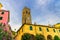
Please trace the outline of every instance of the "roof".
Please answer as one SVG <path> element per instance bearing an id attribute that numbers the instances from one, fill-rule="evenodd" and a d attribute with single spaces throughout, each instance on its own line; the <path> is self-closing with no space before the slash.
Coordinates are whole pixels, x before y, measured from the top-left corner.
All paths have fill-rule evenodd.
<path id="1" fill-rule="evenodd" d="M 27 7 L 24 7 L 23 10 L 26 9 L 31 10 Z"/>
<path id="2" fill-rule="evenodd" d="M 18 29 L 17 33 L 24 25 L 30 25 L 35 26 L 39 26 L 51 28 L 56 28 L 52 26 L 53 27 L 44 25 L 40 25 L 28 24 L 24 24 Z M 58 29 L 57 27 L 56 29 Z"/>
<path id="3" fill-rule="evenodd" d="M 9 11 L 7 10 L 2 10 L 4 9 L 0 10 L 1 11 Z"/>

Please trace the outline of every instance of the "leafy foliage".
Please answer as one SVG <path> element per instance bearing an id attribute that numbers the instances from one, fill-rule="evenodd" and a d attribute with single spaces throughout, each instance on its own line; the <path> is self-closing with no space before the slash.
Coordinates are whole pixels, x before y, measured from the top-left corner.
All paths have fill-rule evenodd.
<path id="1" fill-rule="evenodd" d="M 1 27 L 0 30 L 0 40 L 12 40 L 12 36 L 6 31 L 4 31 Z"/>
<path id="2" fill-rule="evenodd" d="M 22 34 L 22 40 L 30 40 L 31 35 L 27 33 L 26 32 L 23 36 Z"/>
<path id="3" fill-rule="evenodd" d="M 45 40 L 45 37 L 44 36 L 40 34 L 41 35 L 36 34 L 36 40 Z"/>
<path id="4" fill-rule="evenodd" d="M 23 34 L 21 39 L 24 40 L 45 40 L 45 37 L 44 36 L 40 34 L 41 35 L 36 34 L 36 36 L 32 35 L 28 33 L 25 33 L 24 36 Z"/>
<path id="5" fill-rule="evenodd" d="M 60 40 L 58 36 L 56 36 L 55 35 L 54 40 Z"/>

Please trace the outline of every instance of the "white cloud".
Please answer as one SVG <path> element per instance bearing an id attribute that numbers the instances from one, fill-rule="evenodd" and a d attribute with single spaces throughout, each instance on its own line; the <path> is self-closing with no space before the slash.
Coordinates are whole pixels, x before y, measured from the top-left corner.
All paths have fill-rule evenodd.
<path id="1" fill-rule="evenodd" d="M 41 6 L 45 6 L 47 4 L 51 2 L 51 0 L 36 0 L 37 5 Z"/>

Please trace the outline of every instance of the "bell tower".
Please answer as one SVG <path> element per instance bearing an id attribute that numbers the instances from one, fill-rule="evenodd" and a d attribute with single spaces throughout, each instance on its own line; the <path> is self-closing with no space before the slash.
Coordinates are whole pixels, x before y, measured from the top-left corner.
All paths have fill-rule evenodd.
<path id="1" fill-rule="evenodd" d="M 25 6 L 22 12 L 22 24 L 31 24 L 32 23 L 31 18 L 30 9 L 26 7 Z"/>

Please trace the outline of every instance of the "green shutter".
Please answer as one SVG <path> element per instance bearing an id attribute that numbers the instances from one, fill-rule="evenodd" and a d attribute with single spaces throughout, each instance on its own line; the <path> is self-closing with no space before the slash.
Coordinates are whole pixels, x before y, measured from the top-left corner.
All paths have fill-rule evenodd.
<path id="1" fill-rule="evenodd" d="M 39 27 L 39 31 L 42 31 L 41 27 Z"/>
<path id="2" fill-rule="evenodd" d="M 48 27 L 47 29 L 46 27 L 47 31 L 48 33 L 49 31 Z"/>
<path id="3" fill-rule="evenodd" d="M 30 30 L 33 30 L 32 26 L 30 26 Z"/>
<path id="4" fill-rule="evenodd" d="M 52 30 L 55 32 L 55 29 Z"/>

